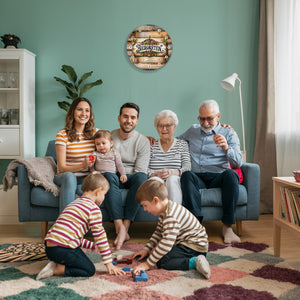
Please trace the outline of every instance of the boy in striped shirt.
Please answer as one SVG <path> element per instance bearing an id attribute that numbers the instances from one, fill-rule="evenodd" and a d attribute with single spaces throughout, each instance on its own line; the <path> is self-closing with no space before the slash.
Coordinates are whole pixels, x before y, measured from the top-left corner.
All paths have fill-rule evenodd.
<path id="1" fill-rule="evenodd" d="M 211 273 L 209 264 L 206 259 L 206 255 L 208 250 L 208 241 L 205 229 L 194 215 L 181 205 L 168 199 L 168 195 L 167 190 L 164 184 L 157 180 L 148 180 L 139 187 L 136 196 L 136 200 L 143 206 L 144 210 L 156 216 L 160 217 L 155 231 L 148 242 L 141 251 L 134 254 L 133 258 L 140 256 L 139 261 L 148 256 L 147 260 L 139 264 L 134 270 L 135 273 L 139 274 L 141 270 L 147 270 L 155 266 L 169 270 L 184 270 L 195 269 L 208 279 Z"/>
<path id="2" fill-rule="evenodd" d="M 55 275 L 89 277 L 95 275 L 95 266 L 81 249 L 81 247 L 90 248 L 98 247 L 101 256 L 109 274 L 122 275 L 126 273 L 113 265 L 111 253 L 107 239 L 106 233 L 102 225 L 102 214 L 99 207 L 103 200 L 109 188 L 109 182 L 100 174 L 96 172 L 87 176 L 82 183 L 82 187 L 83 195 L 68 205 L 45 236 L 46 254 L 50 261 L 46 266 L 37 276 L 37 280 L 46 278 Z M 84 236 L 90 229 L 93 235 L 94 243 L 83 238 Z"/>

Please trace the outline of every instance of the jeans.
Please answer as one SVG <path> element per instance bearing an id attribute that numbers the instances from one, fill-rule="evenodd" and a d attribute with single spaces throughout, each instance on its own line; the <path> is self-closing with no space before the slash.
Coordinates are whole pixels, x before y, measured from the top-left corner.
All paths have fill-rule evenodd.
<path id="1" fill-rule="evenodd" d="M 157 267 L 162 269 L 171 270 L 189 270 L 189 262 L 190 258 L 197 256 L 202 254 L 202 255 L 206 256 L 206 253 L 202 253 L 187 247 L 181 244 L 176 244 L 178 245 L 173 246 L 171 250 L 157 262 Z"/>
<path id="2" fill-rule="evenodd" d="M 49 260 L 54 261 L 54 262 L 65 266 L 65 276 L 78 277 L 90 277 L 94 275 L 96 270 L 94 265 L 81 249 L 80 247 L 74 249 L 57 246 L 51 247 L 46 247 L 46 254 Z"/>
<path id="3" fill-rule="evenodd" d="M 139 208 L 141 205 L 135 200 L 135 196 L 138 189 L 143 182 L 147 180 L 147 176 L 144 172 L 140 172 L 133 174 L 126 174 L 128 180 L 124 183 L 121 183 L 117 174 L 109 172 L 103 173 L 102 174 L 108 181 L 110 185 L 110 188 L 105 197 L 104 204 L 108 211 L 109 215 L 111 221 L 118 219 L 124 219 L 128 220 L 133 221 Z M 123 208 L 121 189 L 128 189 L 127 197 L 126 198 L 124 207 Z"/>
<path id="4" fill-rule="evenodd" d="M 70 172 L 66 172 L 55 176 L 54 179 L 54 183 L 60 187 L 59 202 L 59 213 L 61 213 L 67 205 L 74 201 L 76 196 L 76 192 L 80 194 L 81 197 L 82 191 L 77 191 L 77 185 L 82 183 L 85 177 L 76 177 L 75 173 Z"/>
<path id="5" fill-rule="evenodd" d="M 228 169 L 221 173 L 195 173 L 191 171 L 187 171 L 182 174 L 181 179 L 181 184 L 183 196 L 183 205 L 189 210 L 197 217 L 202 216 L 201 211 L 201 197 L 199 189 L 208 188 L 221 188 L 222 192 L 222 203 L 223 211 L 222 222 L 225 224 L 235 224 L 235 213 L 237 202 L 239 195 L 239 179 L 238 175 L 233 169 Z"/>

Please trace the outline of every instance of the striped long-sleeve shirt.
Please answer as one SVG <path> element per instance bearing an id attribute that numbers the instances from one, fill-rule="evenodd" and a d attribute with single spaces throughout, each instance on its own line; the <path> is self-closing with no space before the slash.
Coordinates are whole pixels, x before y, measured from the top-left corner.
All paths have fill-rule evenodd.
<path id="1" fill-rule="evenodd" d="M 143 248 L 149 253 L 152 251 L 147 260 L 150 266 L 154 266 L 159 260 L 171 250 L 174 245 L 182 244 L 196 251 L 204 253 L 208 251 L 208 237 L 205 229 L 193 214 L 192 214 L 185 208 L 179 204 L 169 200 L 169 202 L 165 213 L 160 215 L 157 227 L 149 241 Z"/>
<path id="2" fill-rule="evenodd" d="M 69 165 L 77 165 L 82 163 L 85 159 L 86 155 L 90 155 L 95 149 L 95 144 L 93 139 L 85 139 L 81 133 L 79 137 L 80 141 L 78 142 L 70 142 L 69 140 L 65 129 L 63 129 L 57 132 L 55 144 L 62 145 L 66 147 L 66 164 Z M 84 176 L 88 175 L 89 171 L 88 169 L 85 169 L 78 172 L 74 173 L 77 177 Z M 94 135 L 98 129 L 94 127 Z"/>
<path id="3" fill-rule="evenodd" d="M 45 240 L 56 244 L 59 246 L 74 249 L 81 246 L 88 248 L 93 248 L 98 247 L 104 263 L 105 264 L 112 262 L 112 258 L 110 248 L 107 240 L 107 236 L 104 228 L 102 225 L 102 214 L 100 209 L 89 197 L 80 197 L 67 206 L 47 233 Z M 88 231 L 91 230 L 95 243 L 88 241 L 83 238 Z"/>
<path id="4" fill-rule="evenodd" d="M 191 170 L 191 162 L 188 144 L 186 141 L 180 140 L 175 138 L 173 144 L 167 152 L 164 152 L 160 143 L 160 140 L 156 141 L 154 145 L 151 145 L 150 156 L 150 160 L 148 170 L 148 174 L 154 173 L 156 171 L 164 169 L 173 169 L 180 170 L 180 174 L 186 171 Z"/>

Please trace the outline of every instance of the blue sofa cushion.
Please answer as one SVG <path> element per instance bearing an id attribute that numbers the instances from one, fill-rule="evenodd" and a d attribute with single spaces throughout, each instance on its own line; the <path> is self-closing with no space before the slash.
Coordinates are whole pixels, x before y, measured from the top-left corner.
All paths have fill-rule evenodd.
<path id="1" fill-rule="evenodd" d="M 33 187 L 31 191 L 31 203 L 32 205 L 50 207 L 59 207 L 59 198 L 54 196 L 51 192 L 47 192 L 44 188 L 40 187 Z"/>
<path id="2" fill-rule="evenodd" d="M 201 206 L 204 207 L 215 207 L 219 206 L 222 207 L 222 203 L 221 199 L 222 199 L 221 189 L 219 188 L 213 188 L 209 189 L 201 189 L 199 190 L 201 197 Z M 237 204 L 238 206 L 243 205 L 247 205 L 247 191 L 244 185 L 239 185 L 239 198 Z"/>

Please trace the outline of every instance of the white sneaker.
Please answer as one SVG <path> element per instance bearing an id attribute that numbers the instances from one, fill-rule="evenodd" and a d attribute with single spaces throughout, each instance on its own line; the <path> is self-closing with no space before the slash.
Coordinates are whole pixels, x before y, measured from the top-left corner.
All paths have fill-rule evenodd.
<path id="1" fill-rule="evenodd" d="M 36 280 L 38 280 L 46 278 L 53 276 L 55 267 L 56 267 L 56 263 L 52 261 L 50 261 L 39 273 L 36 278 Z"/>
<path id="2" fill-rule="evenodd" d="M 205 276 L 206 279 L 209 279 L 211 274 L 211 272 L 209 264 L 204 255 L 198 255 L 195 261 L 196 268 L 198 272 Z"/>

